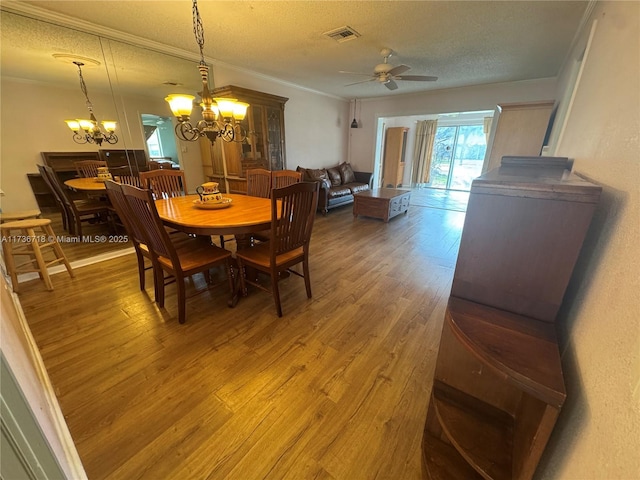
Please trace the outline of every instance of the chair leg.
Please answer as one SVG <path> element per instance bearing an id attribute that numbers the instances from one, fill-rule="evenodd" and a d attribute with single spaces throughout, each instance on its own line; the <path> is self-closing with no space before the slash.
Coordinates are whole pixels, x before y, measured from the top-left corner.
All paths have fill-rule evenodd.
<path id="1" fill-rule="evenodd" d="M 137 248 L 136 249 L 136 253 L 138 265 L 139 280 L 140 290 L 143 291 L 145 290 L 145 273 L 144 258 Z"/>
<path id="2" fill-rule="evenodd" d="M 156 301 L 161 309 L 164 307 L 165 287 L 164 278 L 164 274 L 162 268 L 154 265 L 154 272 L 156 297 Z"/>
<path id="3" fill-rule="evenodd" d="M 28 235 L 31 239 L 31 247 L 33 251 L 39 271 L 47 289 L 47 290 L 52 291 L 53 287 L 51 280 L 49 276 L 46 263 L 44 260 L 37 237 L 33 228 L 28 228 L 27 231 Z"/>
<path id="4" fill-rule="evenodd" d="M 2 238 L 2 245 L 3 253 L 5 261 L 6 268 L 10 276 L 13 290 L 13 292 L 18 293 L 18 281 L 16 269 L 15 260 L 13 256 L 13 250 L 10 238 Z M 6 232 L 11 235 L 10 231 Z"/>
<path id="5" fill-rule="evenodd" d="M 280 299 L 278 281 L 279 283 L 279 272 L 272 270 L 271 276 L 272 288 L 272 292 L 277 312 L 278 317 L 282 317 L 282 311 Z"/>
<path id="6" fill-rule="evenodd" d="M 303 271 L 306 290 L 307 296 L 308 298 L 312 298 L 311 285 L 309 271 L 309 266 L 308 259 L 306 256 L 303 260 Z"/>
<path id="7" fill-rule="evenodd" d="M 51 239 L 52 245 L 57 259 L 61 260 L 65 266 L 71 278 L 75 278 L 75 275 L 62 249 L 51 226 L 52 225 L 44 225 L 43 228 L 48 237 Z"/>

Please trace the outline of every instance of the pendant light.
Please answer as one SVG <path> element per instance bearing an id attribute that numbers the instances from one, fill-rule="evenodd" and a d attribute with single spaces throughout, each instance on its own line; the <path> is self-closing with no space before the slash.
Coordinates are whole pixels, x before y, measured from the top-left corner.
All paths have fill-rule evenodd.
<path id="1" fill-rule="evenodd" d="M 351 123 L 350 127 L 353 128 L 358 128 L 358 123 L 356 119 L 356 104 L 357 100 L 355 98 L 354 100 L 354 117 L 352 122 Z"/>

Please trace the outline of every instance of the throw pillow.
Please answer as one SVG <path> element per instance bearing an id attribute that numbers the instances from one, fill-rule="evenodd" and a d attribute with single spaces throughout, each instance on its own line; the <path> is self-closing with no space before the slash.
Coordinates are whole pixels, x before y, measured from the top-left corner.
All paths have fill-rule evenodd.
<path id="1" fill-rule="evenodd" d="M 318 181 L 321 183 L 320 188 L 331 189 L 331 182 L 329 178 L 325 169 L 306 169 L 307 177 L 309 181 Z"/>
<path id="2" fill-rule="evenodd" d="M 340 186 L 342 183 L 342 178 L 339 170 L 337 167 L 333 167 L 326 170 L 333 187 Z"/>
<path id="3" fill-rule="evenodd" d="M 338 166 L 341 176 L 343 185 L 344 184 L 355 182 L 355 175 L 350 164 L 351 163 L 343 163 Z"/>

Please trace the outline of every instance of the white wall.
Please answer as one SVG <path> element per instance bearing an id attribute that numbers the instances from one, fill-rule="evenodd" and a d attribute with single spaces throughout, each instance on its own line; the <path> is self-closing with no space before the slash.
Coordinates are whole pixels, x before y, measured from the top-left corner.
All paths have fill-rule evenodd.
<path id="1" fill-rule="evenodd" d="M 563 346 L 562 357 L 568 397 L 540 470 L 540 479 L 638 479 L 640 475 L 640 311 L 639 304 L 640 240 L 640 2 L 600 2 L 592 15 L 597 22 L 591 46 L 584 61 L 583 70 L 563 135 L 555 153 L 575 159 L 574 170 L 603 187 L 603 194 L 569 289 L 559 323 Z M 584 33 L 586 37 L 592 26 L 588 24 Z"/>
<path id="2" fill-rule="evenodd" d="M 358 102 L 359 119 L 362 128 L 352 130 L 350 137 L 349 161 L 353 164 L 356 170 L 373 171 L 375 150 L 376 127 L 378 118 L 414 115 L 422 115 L 470 111 L 493 110 L 498 103 L 506 103 L 545 100 L 554 100 L 556 93 L 556 79 L 541 79 L 536 80 L 477 86 L 433 91 L 429 93 L 400 95 L 376 99 L 369 99 Z"/>

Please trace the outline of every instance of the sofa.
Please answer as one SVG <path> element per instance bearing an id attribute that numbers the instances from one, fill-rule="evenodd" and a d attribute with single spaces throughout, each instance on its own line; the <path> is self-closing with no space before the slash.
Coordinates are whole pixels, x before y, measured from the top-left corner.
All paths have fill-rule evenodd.
<path id="1" fill-rule="evenodd" d="M 302 181 L 314 181 L 320 184 L 319 188 L 318 209 L 325 216 L 330 209 L 337 207 L 353 203 L 355 193 L 368 190 L 372 188 L 372 173 L 354 171 L 349 163 L 342 163 L 334 167 L 317 169 L 311 169 L 298 166 L 297 171 L 302 172 Z"/>

